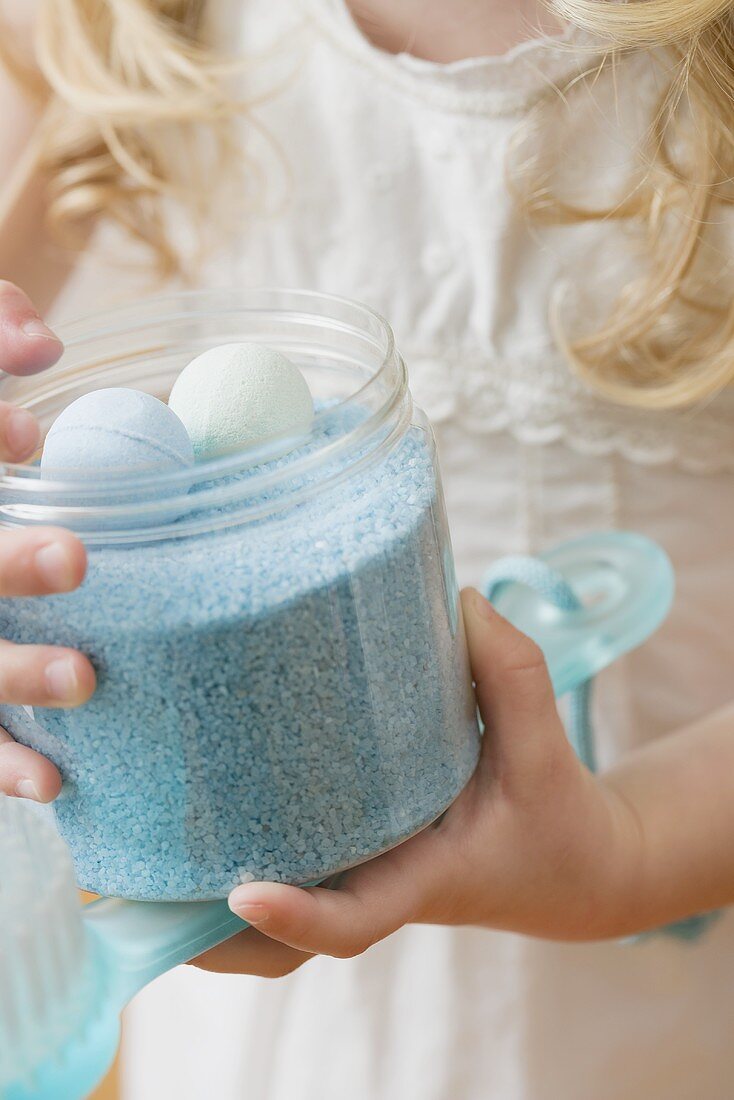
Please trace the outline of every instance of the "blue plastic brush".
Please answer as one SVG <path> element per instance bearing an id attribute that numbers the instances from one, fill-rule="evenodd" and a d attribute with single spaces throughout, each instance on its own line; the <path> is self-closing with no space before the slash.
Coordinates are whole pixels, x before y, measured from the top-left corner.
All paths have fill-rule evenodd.
<path id="1" fill-rule="evenodd" d="M 103 899 L 85 907 L 80 906 L 70 854 L 49 821 L 32 806 L 0 796 L 0 1099 L 5 1100 L 82 1100 L 104 1075 L 114 1057 L 118 1040 L 120 1011 L 135 993 L 161 973 L 198 955 L 247 927 L 230 912 L 226 902 L 160 903 Z M 576 733 L 582 755 L 591 751 L 585 712 L 589 678 L 650 635 L 666 616 L 673 595 L 673 574 L 667 558 L 659 548 L 640 536 L 616 533 L 587 538 L 562 546 L 542 559 L 508 559 L 492 569 L 485 587 L 505 615 L 542 645 L 557 695 L 581 690 Z"/>
<path id="2" fill-rule="evenodd" d="M 190 959 L 247 927 L 229 910 L 226 901 L 194 903 L 147 903 L 105 899 L 81 907 L 70 854 L 49 820 L 28 805 L 0 795 L 0 1097 L 4 1100 L 79 1100 L 91 1091 L 113 1061 L 118 1043 L 120 1011 L 136 992 L 162 972 Z"/>

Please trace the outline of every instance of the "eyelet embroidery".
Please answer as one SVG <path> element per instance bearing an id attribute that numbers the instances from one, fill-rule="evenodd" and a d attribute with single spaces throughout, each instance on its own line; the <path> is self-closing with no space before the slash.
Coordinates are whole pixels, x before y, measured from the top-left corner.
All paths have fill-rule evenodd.
<path id="1" fill-rule="evenodd" d="M 599 399 L 572 374 L 553 350 L 537 350 L 512 363 L 477 349 L 428 349 L 407 346 L 405 350 L 413 396 L 434 423 L 455 420 L 475 435 L 506 431 L 522 443 L 539 445 L 562 442 L 577 453 L 598 456 L 618 454 L 629 461 L 644 465 L 676 464 L 690 473 L 707 474 L 734 471 L 734 394 L 727 392 L 704 408 L 671 412 L 658 412 L 624 408 Z"/>

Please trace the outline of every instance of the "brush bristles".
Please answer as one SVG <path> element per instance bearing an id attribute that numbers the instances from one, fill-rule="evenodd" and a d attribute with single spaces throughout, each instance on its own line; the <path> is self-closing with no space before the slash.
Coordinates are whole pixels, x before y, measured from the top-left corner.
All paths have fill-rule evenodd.
<path id="1" fill-rule="evenodd" d="M 90 966 L 73 868 L 68 850 L 49 822 L 30 806 L 0 795 L 0 1097 L 11 1082 L 31 1079 L 35 1067 L 61 1049 L 65 1041 L 81 1025 L 89 999 Z"/>

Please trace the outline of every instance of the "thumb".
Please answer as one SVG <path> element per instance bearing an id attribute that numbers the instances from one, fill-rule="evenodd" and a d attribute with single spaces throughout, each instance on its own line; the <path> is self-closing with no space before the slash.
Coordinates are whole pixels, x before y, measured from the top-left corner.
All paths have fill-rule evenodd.
<path id="1" fill-rule="evenodd" d="M 488 767 L 492 779 L 507 784 L 521 783 L 524 790 L 535 779 L 547 777 L 548 767 L 560 758 L 573 757 L 557 708 L 553 689 L 543 653 L 537 644 L 498 613 L 478 591 L 467 588 L 462 594 L 462 604 L 472 675 L 476 688 L 477 701 L 485 727 L 482 763 Z"/>
<path id="2" fill-rule="evenodd" d="M 422 918 L 426 906 L 442 889 L 445 896 L 457 858 L 438 831 L 429 828 L 396 848 L 337 877 L 335 888 L 315 887 L 303 888 L 276 883 L 254 882 L 237 887 L 230 895 L 229 904 L 233 911 L 265 935 L 307 954 L 319 953 L 341 958 L 356 956 L 406 923 Z"/>
<path id="3" fill-rule="evenodd" d="M 0 363 L 5 372 L 21 376 L 34 374 L 49 367 L 57 361 L 63 352 L 63 345 L 53 332 L 44 324 L 31 301 L 18 287 L 0 278 Z"/>

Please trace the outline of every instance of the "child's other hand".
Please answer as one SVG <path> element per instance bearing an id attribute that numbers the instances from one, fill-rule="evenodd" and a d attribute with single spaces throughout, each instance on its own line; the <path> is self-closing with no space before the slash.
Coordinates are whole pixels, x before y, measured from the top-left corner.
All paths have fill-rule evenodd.
<path id="1" fill-rule="evenodd" d="M 577 761 L 560 721 L 549 676 L 540 650 L 491 608 L 476 591 L 467 590 L 462 601 L 478 702 L 486 728 L 480 763 L 469 785 L 437 824 L 392 851 L 342 875 L 333 887 L 304 889 L 269 883 L 249 883 L 233 890 L 229 906 L 255 927 L 208 953 L 196 962 L 205 969 L 276 976 L 289 972 L 316 953 L 351 958 L 409 922 L 496 927 L 551 938 L 581 940 L 616 935 L 625 928 L 624 908 L 639 861 L 640 841 L 636 818 L 621 797 L 594 777 Z"/>
<path id="2" fill-rule="evenodd" d="M 87 701 L 95 689 L 95 674 L 87 658 L 71 650 L 47 646 L 20 646 L 0 639 L 0 703 L 39 706 L 71 707 Z M 64 529 L 37 528 L 28 530 L 0 531 L 0 598 L 68 592 L 79 586 L 86 571 L 86 554 L 80 541 Z M 40 372 L 56 362 L 64 349 L 59 339 L 44 325 L 28 298 L 15 286 L 0 279 L 0 366 L 9 374 L 24 375 Z M 7 732 L 0 727 L 0 792 L 50 802 L 58 793 L 62 782 L 55 766 L 28 748 L 15 744 Z M 33 454 L 39 442 L 39 428 L 31 414 L 0 401 L 0 462 L 22 462 Z"/>

